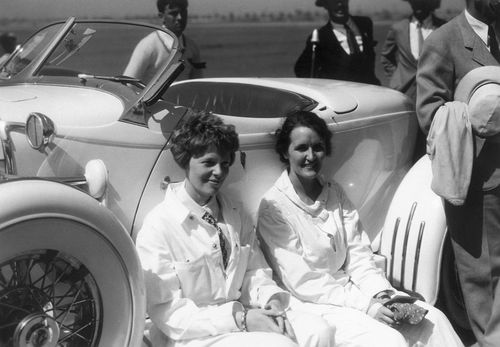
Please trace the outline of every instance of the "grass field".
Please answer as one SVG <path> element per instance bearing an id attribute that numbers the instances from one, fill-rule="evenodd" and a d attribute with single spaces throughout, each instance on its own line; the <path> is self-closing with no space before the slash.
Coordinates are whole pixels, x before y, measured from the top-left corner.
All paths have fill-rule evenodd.
<path id="1" fill-rule="evenodd" d="M 216 24 L 212 23 L 204 24 L 191 24 L 186 31 L 199 45 L 202 53 L 203 59 L 207 62 L 206 77 L 252 76 L 267 77 L 293 77 L 293 65 L 304 47 L 306 38 L 314 29 L 323 23 L 286 23 L 268 23 Z M 380 63 L 379 51 L 384 41 L 389 25 L 384 23 L 376 23 L 374 29 L 374 39 L 378 41 L 377 50 L 376 73 L 384 85 L 386 82 Z M 31 34 L 32 30 L 25 27 L 8 29 L 17 34 L 21 42 Z M 109 43 L 113 45 L 119 44 L 119 38 L 115 37 L 115 42 Z"/>

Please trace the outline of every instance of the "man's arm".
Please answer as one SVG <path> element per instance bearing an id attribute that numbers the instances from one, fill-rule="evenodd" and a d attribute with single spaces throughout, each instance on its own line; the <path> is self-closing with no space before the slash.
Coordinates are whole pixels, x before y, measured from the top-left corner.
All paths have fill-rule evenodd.
<path id="1" fill-rule="evenodd" d="M 295 64 L 294 71 L 296 76 L 304 78 L 311 77 L 312 52 L 311 35 L 307 39 L 305 48 L 304 49 Z"/>
<path id="2" fill-rule="evenodd" d="M 383 46 L 381 52 L 381 63 L 384 69 L 385 73 L 387 77 L 391 77 L 396 69 L 397 65 L 396 55 L 398 48 L 396 41 L 396 32 L 394 28 L 395 27 L 391 27 L 388 32 Z"/>
<path id="3" fill-rule="evenodd" d="M 417 82 L 417 93 L 416 108 L 418 120 L 421 128 L 425 134 L 427 134 L 434 116 L 439 107 L 445 103 L 453 100 L 455 72 L 454 71 L 454 60 L 450 51 L 449 47 L 446 46 L 446 38 L 441 35 L 431 35 L 425 42 L 419 60 L 416 82 Z"/>

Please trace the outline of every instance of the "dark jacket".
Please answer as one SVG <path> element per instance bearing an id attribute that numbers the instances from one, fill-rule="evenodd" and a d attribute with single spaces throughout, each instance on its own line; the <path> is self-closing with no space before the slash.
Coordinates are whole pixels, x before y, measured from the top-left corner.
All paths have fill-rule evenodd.
<path id="1" fill-rule="evenodd" d="M 363 43 L 363 51 L 358 54 L 350 55 L 345 52 L 333 32 L 333 28 L 330 21 L 318 30 L 319 42 L 316 49 L 316 53 L 314 77 L 352 81 L 380 85 L 380 82 L 375 75 L 374 69 L 375 59 L 373 32 L 373 24 L 370 18 L 359 16 L 350 16 L 358 28 L 361 34 Z M 311 34 L 307 40 L 305 48 L 295 64 L 295 73 L 297 77 L 311 77 L 312 51 Z"/>

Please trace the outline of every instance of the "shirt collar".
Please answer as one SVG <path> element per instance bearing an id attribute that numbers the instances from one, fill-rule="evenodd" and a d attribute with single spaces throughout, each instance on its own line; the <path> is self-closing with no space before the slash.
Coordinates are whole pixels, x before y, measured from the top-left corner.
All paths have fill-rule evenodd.
<path id="1" fill-rule="evenodd" d="M 465 12 L 465 16 L 468 23 L 469 23 L 473 30 L 481 39 L 487 46 L 488 44 L 488 25 L 472 16 L 466 9 Z"/>
<path id="2" fill-rule="evenodd" d="M 319 178 L 320 182 L 323 187 L 321 192 L 317 199 L 311 204 L 306 203 L 297 193 L 294 188 L 292 183 L 289 178 L 287 170 L 285 169 L 277 181 L 276 184 L 277 189 L 281 191 L 290 200 L 296 205 L 308 213 L 312 215 L 316 216 L 320 215 L 325 208 L 328 198 L 328 184 L 320 174 Z"/>
<path id="3" fill-rule="evenodd" d="M 431 13 L 430 15 L 426 17 L 422 22 L 421 20 L 422 26 L 422 28 L 434 28 L 433 17 Z M 415 25 L 419 23 L 419 20 L 414 16 L 412 16 L 411 19 L 411 23 L 414 23 Z"/>
<path id="4" fill-rule="evenodd" d="M 333 21 L 330 20 L 330 22 L 334 30 L 338 30 L 345 31 L 345 25 L 349 26 L 352 30 L 356 32 L 357 31 L 357 27 L 351 17 L 350 16 L 345 24 L 343 24 L 337 23 Z"/>
<path id="5" fill-rule="evenodd" d="M 220 210 L 217 197 L 210 199 L 206 204 L 202 206 L 197 203 L 193 199 L 189 194 L 186 189 L 186 180 L 184 180 L 180 186 L 174 186 L 176 196 L 179 201 L 184 207 L 188 209 L 190 213 L 197 216 L 201 218 L 206 212 L 210 213 L 217 221 L 219 214 L 219 210 Z"/>

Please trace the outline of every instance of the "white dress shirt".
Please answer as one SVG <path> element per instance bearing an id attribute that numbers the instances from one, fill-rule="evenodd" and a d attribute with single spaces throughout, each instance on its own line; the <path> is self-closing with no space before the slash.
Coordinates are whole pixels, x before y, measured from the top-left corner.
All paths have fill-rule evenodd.
<path id="1" fill-rule="evenodd" d="M 343 306 L 357 309 L 364 312 L 368 311 L 372 297 L 381 291 L 393 289 L 381 270 L 375 266 L 367 235 L 361 229 L 358 214 L 339 185 L 333 182 L 324 182 L 323 189 L 317 200 L 308 205 L 295 191 L 285 170 L 274 185 L 265 195 L 259 208 L 258 223 L 258 233 L 262 240 L 262 246 L 272 267 L 280 277 L 287 289 L 298 299 L 305 302 Z"/>
<path id="2" fill-rule="evenodd" d="M 419 56 L 419 49 L 420 51 L 419 42 L 418 25 L 419 21 L 413 16 L 409 24 L 409 29 L 410 45 L 412 54 L 417 60 Z M 432 16 L 430 15 L 422 21 L 421 28 L 423 39 L 425 40 L 436 28 L 433 23 Z"/>
<path id="3" fill-rule="evenodd" d="M 351 54 L 346 34 L 346 30 L 343 24 L 339 24 L 332 21 L 331 22 L 333 28 L 333 32 L 339 42 L 341 46 L 347 54 Z M 351 18 L 349 18 L 346 24 L 351 28 L 355 35 L 356 41 L 359 47 L 359 51 L 363 53 L 363 43 L 361 34 L 357 26 Z"/>
<path id="4" fill-rule="evenodd" d="M 477 19 L 471 15 L 470 14 L 466 9 L 465 12 L 465 16 L 467 21 L 471 26 L 474 32 L 476 33 L 489 49 L 488 30 L 488 25 Z"/>
<path id="5" fill-rule="evenodd" d="M 250 219 L 239 214 L 242 209 L 221 195 L 217 196 L 229 240 L 231 244 L 231 252 L 227 268 L 223 270 L 219 239 L 216 229 L 201 218 L 205 210 L 191 199 L 184 187 L 185 182 L 169 185 L 163 202 L 158 205 L 146 216 L 143 226 L 137 236 L 136 245 L 145 275 L 148 312 L 156 328 L 173 340 L 199 339 L 239 330 L 233 318 L 233 311 L 238 302 L 256 307 L 264 307 L 270 299 L 278 298 L 284 307 L 288 306 L 289 294 L 278 287 L 271 278 L 272 274 L 256 242 L 254 226 Z"/>

